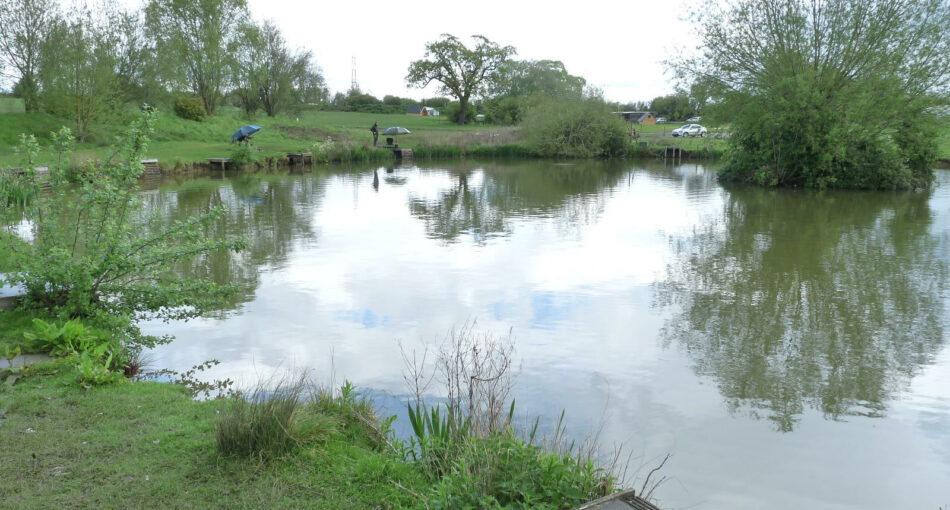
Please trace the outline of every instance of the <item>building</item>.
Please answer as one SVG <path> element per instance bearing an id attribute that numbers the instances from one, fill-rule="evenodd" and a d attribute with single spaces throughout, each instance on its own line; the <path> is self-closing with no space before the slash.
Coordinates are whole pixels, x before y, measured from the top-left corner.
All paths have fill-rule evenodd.
<path id="1" fill-rule="evenodd" d="M 650 112 L 632 111 L 623 111 L 619 112 L 612 112 L 621 115 L 624 121 L 641 125 L 655 125 L 657 121 L 654 115 Z"/>
<path id="2" fill-rule="evenodd" d="M 406 115 L 417 116 L 427 116 L 436 117 L 440 115 L 440 112 L 436 109 L 432 107 L 422 106 L 409 106 L 406 111 Z"/>

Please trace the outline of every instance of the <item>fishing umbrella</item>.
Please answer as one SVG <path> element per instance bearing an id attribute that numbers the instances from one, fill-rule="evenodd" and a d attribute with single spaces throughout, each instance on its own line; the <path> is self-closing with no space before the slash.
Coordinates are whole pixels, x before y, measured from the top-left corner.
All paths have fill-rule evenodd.
<path id="1" fill-rule="evenodd" d="M 411 132 L 407 129 L 403 127 L 396 126 L 394 127 L 390 127 L 384 130 L 381 134 L 386 135 L 392 135 L 396 136 L 396 145 L 398 145 L 398 135 L 403 134 L 410 134 Z"/>
<path id="2" fill-rule="evenodd" d="M 256 133 L 262 129 L 260 126 L 252 125 L 245 125 L 238 129 L 234 134 L 231 141 L 233 143 L 238 140 L 242 140 Z"/>

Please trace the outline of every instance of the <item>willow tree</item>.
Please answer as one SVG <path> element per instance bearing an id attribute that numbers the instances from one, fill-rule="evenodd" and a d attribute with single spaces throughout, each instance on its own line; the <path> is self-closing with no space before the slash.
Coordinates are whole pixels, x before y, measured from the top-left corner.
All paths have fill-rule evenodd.
<path id="1" fill-rule="evenodd" d="M 723 178 L 766 184 L 817 187 L 890 188 L 925 187 L 932 183 L 935 152 L 934 116 L 947 101 L 950 82 L 950 3 L 946 0 L 738 0 L 705 6 L 697 16 L 700 47 L 699 55 L 672 64 L 687 80 L 707 85 L 715 102 L 714 112 L 732 125 L 731 152 Z"/>
<path id="2" fill-rule="evenodd" d="M 465 124 L 465 113 L 471 99 L 484 91 L 491 77 L 508 58 L 517 52 L 513 46 L 501 46 L 480 35 L 472 35 L 476 43 L 474 48 L 468 48 L 461 40 L 450 34 L 443 34 L 440 40 L 427 44 L 424 58 L 411 63 L 406 78 L 407 85 L 423 88 L 433 82 L 441 83 L 439 94 L 449 94 L 458 99 L 460 106 L 458 124 Z"/>

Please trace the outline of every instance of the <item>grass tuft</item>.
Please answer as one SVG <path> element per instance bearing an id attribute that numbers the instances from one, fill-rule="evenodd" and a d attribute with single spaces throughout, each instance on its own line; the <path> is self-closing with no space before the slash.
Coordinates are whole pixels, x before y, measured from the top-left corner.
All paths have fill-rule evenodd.
<path id="1" fill-rule="evenodd" d="M 298 440 L 295 436 L 296 419 L 302 404 L 302 397 L 306 387 L 306 380 L 302 376 L 292 380 L 281 380 L 271 389 L 261 383 L 249 393 L 230 398 L 230 404 L 221 415 L 216 427 L 215 442 L 218 452 L 225 456 L 236 456 L 257 458 L 264 460 L 281 457 L 291 452 L 298 445 Z"/>

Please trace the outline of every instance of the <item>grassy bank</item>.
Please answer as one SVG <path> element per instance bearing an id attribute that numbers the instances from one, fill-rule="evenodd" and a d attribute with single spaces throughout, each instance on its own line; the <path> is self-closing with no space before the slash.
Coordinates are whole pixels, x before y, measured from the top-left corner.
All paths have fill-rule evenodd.
<path id="1" fill-rule="evenodd" d="M 218 417 L 230 405 L 227 400 L 193 401 L 185 388 L 174 384 L 138 383 L 84 390 L 73 384 L 68 371 L 54 365 L 42 370 L 50 374 L 29 376 L 0 394 L 1 421 L 0 450 L 4 452 L 0 468 L 0 492 L 9 508 L 122 508 L 137 507 L 170 508 L 402 508 L 423 507 L 415 497 L 395 484 L 424 493 L 426 480 L 408 464 L 399 462 L 383 452 L 341 414 L 323 413 L 320 423 L 321 430 L 311 443 L 273 463 L 219 456 L 213 440 Z"/>
<path id="2" fill-rule="evenodd" d="M 232 393 L 229 381 L 199 381 L 200 366 L 184 373 L 164 370 L 159 374 L 175 383 L 145 382 L 127 378 L 142 372 L 140 358 L 87 324 L 50 319 L 26 325 L 35 314 L 0 310 L 0 353 L 12 358 L 21 350 L 48 352 L 58 358 L 28 366 L 0 367 L 0 506 L 14 508 L 96 507 L 219 508 L 571 508 L 614 491 L 615 478 L 592 462 L 595 450 L 565 442 L 561 422 L 550 440 L 535 439 L 536 427 L 523 437 L 510 425 L 515 409 L 495 405 L 509 393 L 510 350 L 500 349 L 491 335 L 479 335 L 470 327 L 461 329 L 444 348 L 455 349 L 458 373 L 476 374 L 448 395 L 469 395 L 429 409 L 417 402 L 408 411 L 412 437 L 401 438 L 390 432 L 396 417 L 382 418 L 349 382 L 332 392 L 301 378 L 267 381 L 241 393 Z M 224 397 L 199 402 L 191 397 L 220 391 Z M 114 353 L 127 352 L 120 365 L 112 365 Z"/>
<path id="3" fill-rule="evenodd" d="M 372 151 L 372 138 L 369 128 L 376 121 L 382 130 L 390 126 L 404 126 L 413 133 L 398 138 L 400 145 L 414 147 L 503 143 L 512 140 L 513 129 L 480 125 L 459 126 L 443 118 L 418 117 L 403 115 L 313 111 L 274 117 L 259 116 L 249 120 L 236 108 L 222 108 L 219 114 L 202 122 L 181 119 L 167 112 L 159 111 L 156 118 L 155 131 L 147 156 L 170 166 L 177 162 L 203 161 L 215 157 L 228 157 L 233 149 L 230 139 L 236 128 L 246 124 L 256 124 L 263 128 L 253 139 L 261 157 L 282 156 L 289 152 L 307 152 L 313 150 L 313 145 L 330 137 L 336 143 L 336 150 L 349 149 Z M 43 146 L 49 143 L 49 133 L 70 125 L 70 121 L 42 113 L 0 114 L 0 167 L 17 166 L 20 160 L 13 150 L 21 133 L 34 134 Z M 85 160 L 106 157 L 114 137 L 126 127 L 125 119 L 117 119 L 113 122 L 98 124 L 92 127 L 86 141 L 78 144 L 73 161 L 78 164 Z M 49 159 L 52 154 L 42 153 L 41 158 Z M 386 135 L 380 135 L 380 145 L 385 141 Z"/>
<path id="4" fill-rule="evenodd" d="M 261 401 L 234 398 L 196 401 L 183 385 L 133 381 L 85 390 L 76 385 L 65 359 L 30 367 L 15 385 L 0 385 L 0 452 L 0 493 L 9 508 L 126 508 L 130 507 L 189 508 L 571 508 L 611 490 L 610 482 L 588 462 L 580 462 L 567 455 L 548 453 L 507 431 L 454 444 L 445 431 L 432 431 L 430 422 L 422 427 L 427 433 L 426 445 L 413 447 L 385 435 L 386 424 L 373 417 L 370 406 L 345 385 L 334 397 L 324 392 L 315 399 L 258 410 L 256 421 L 249 418 Z M 266 434 L 286 434 L 285 451 L 269 455 L 271 446 L 239 452 L 244 436 L 253 435 L 258 445 Z M 291 409 L 285 427 L 274 424 L 275 408 Z"/>
<path id="5" fill-rule="evenodd" d="M 232 157 L 235 146 L 230 143 L 230 137 L 239 126 L 250 123 L 260 125 L 263 129 L 254 137 L 255 157 L 261 160 L 271 157 L 282 157 L 291 152 L 323 152 L 321 160 L 331 162 L 392 160 L 391 151 L 373 149 L 369 126 L 377 121 L 382 129 L 391 126 L 407 127 L 413 133 L 396 138 L 400 146 L 414 149 L 417 158 L 426 159 L 472 157 L 538 157 L 521 139 L 517 127 L 476 124 L 459 126 L 444 118 L 415 117 L 398 114 L 382 114 L 312 111 L 272 118 L 264 116 L 248 119 L 236 108 L 222 108 L 219 114 L 202 122 L 185 120 L 160 110 L 156 117 L 155 132 L 146 157 L 159 159 L 161 165 L 168 168 L 182 167 L 193 162 L 203 162 L 209 158 Z M 48 149 L 50 133 L 71 124 L 66 120 L 43 113 L 0 114 L 0 167 L 19 166 L 20 158 L 13 152 L 21 133 L 34 134 L 41 143 L 40 164 L 48 164 L 54 156 Z M 72 158 L 74 165 L 80 165 L 86 160 L 106 158 L 109 154 L 109 146 L 125 126 L 121 118 L 112 122 L 93 125 L 86 141 L 78 144 Z M 641 131 L 649 136 L 643 140 L 657 146 L 678 145 L 691 152 L 722 142 L 648 137 L 669 130 L 673 126 L 644 126 Z M 631 156 L 643 155 L 631 141 Z M 328 149 L 321 146 L 328 138 L 333 141 Z M 379 144 L 385 143 L 387 137 L 381 134 Z"/>

